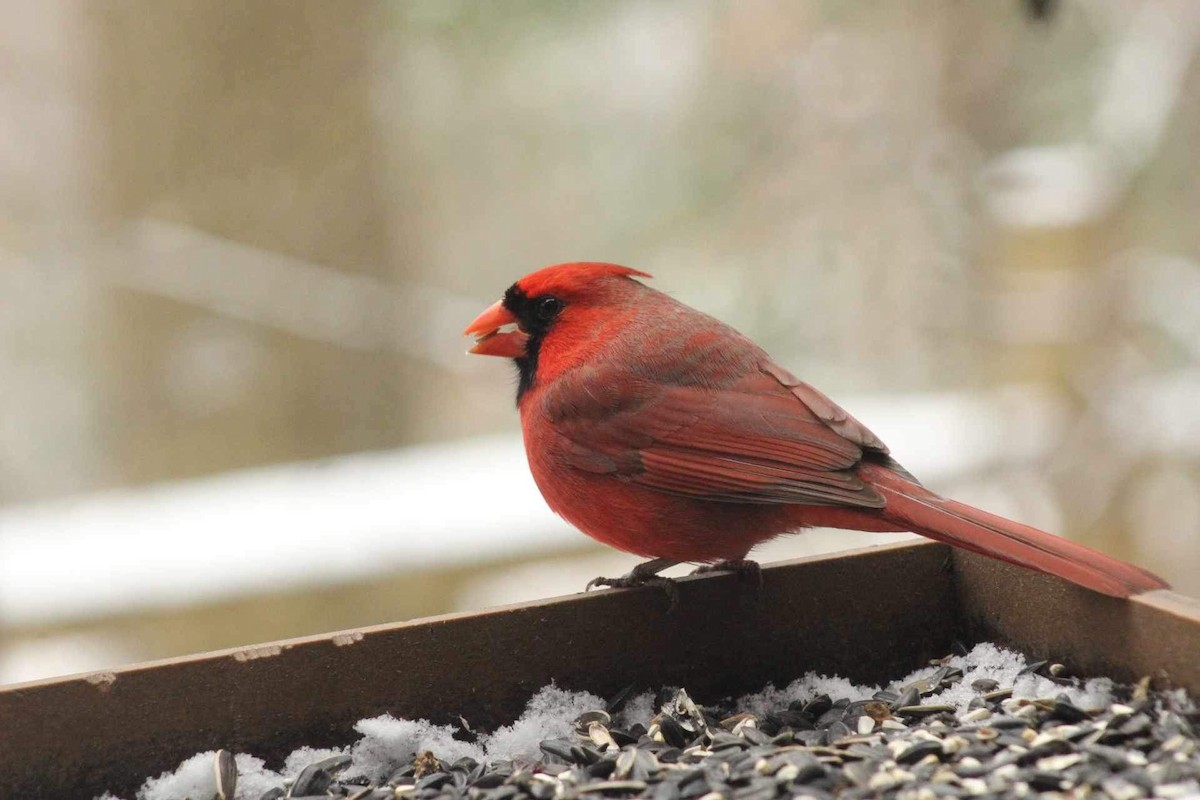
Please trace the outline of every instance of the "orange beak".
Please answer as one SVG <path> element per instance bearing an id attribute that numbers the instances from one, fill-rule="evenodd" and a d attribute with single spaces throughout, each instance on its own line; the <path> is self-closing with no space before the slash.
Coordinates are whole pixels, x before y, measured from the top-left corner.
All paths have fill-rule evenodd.
<path id="1" fill-rule="evenodd" d="M 476 337 L 476 343 L 468 352 L 474 354 L 498 356 L 510 358 L 525 357 L 528 335 L 518 330 L 501 332 L 501 327 L 517 324 L 517 318 L 504 306 L 502 301 L 497 301 L 477 317 L 464 331 L 464 335 L 472 335 Z"/>

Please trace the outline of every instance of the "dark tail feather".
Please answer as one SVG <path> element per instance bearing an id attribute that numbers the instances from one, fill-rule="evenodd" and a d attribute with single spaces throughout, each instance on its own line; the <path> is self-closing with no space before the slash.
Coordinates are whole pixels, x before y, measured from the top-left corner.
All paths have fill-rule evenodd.
<path id="1" fill-rule="evenodd" d="M 882 467 L 871 468 L 870 481 L 888 501 L 884 515 L 903 527 L 932 539 L 1037 571 L 1056 576 L 1107 595 L 1125 597 L 1156 589 L 1169 588 L 1167 583 L 1148 571 L 1074 542 L 955 501 L 944 499 Z"/>

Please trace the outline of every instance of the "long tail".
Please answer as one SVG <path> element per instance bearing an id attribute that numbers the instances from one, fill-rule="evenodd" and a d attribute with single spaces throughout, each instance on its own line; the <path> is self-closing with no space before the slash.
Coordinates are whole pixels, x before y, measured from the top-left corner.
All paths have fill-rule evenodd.
<path id="1" fill-rule="evenodd" d="M 932 539 L 1037 571 L 1056 576 L 1107 595 L 1124 597 L 1170 586 L 1165 581 L 1148 571 L 1077 543 L 952 500 L 942 498 L 881 465 L 862 465 L 860 473 L 885 496 L 887 504 L 883 514 L 899 526 Z"/>

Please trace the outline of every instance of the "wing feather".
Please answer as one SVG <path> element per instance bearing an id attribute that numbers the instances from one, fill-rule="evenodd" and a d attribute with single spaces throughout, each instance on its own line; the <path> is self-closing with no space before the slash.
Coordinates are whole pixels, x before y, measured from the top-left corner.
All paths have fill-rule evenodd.
<path id="1" fill-rule="evenodd" d="M 647 385 L 597 373 L 598 365 L 579 376 L 604 388 L 585 392 L 567 382 L 565 396 L 571 398 L 570 407 L 555 406 L 553 392 L 546 395 L 547 413 L 554 419 L 566 463 L 585 472 L 607 474 L 662 492 L 712 501 L 761 504 L 804 504 L 878 508 L 885 506 L 884 498 L 854 472 L 865 451 L 887 452 L 881 441 L 832 401 L 770 363 L 724 387 Z"/>

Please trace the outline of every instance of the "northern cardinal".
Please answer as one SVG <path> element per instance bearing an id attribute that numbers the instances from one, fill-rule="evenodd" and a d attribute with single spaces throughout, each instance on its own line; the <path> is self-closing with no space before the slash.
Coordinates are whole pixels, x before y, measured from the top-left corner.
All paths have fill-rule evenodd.
<path id="1" fill-rule="evenodd" d="M 823 394 L 775 363 L 761 348 L 729 326 L 637 281 L 648 274 L 614 264 L 578 263 L 546 267 L 519 280 L 465 329 L 478 340 L 470 352 L 514 359 L 518 372 L 517 400 L 528 459 L 534 479 L 550 508 L 593 538 L 618 549 L 651 559 L 619 579 L 598 578 L 590 585 L 629 586 L 668 581 L 656 573 L 674 564 L 688 562 L 737 571 L 757 569 L 746 557 L 758 543 L 814 525 L 881 532 L 906 531 L 1062 578 L 1107 595 L 1122 597 L 1168 586 L 1154 574 L 1079 544 L 942 497 L 925 488 L 892 458 L 881 439 Z"/>

